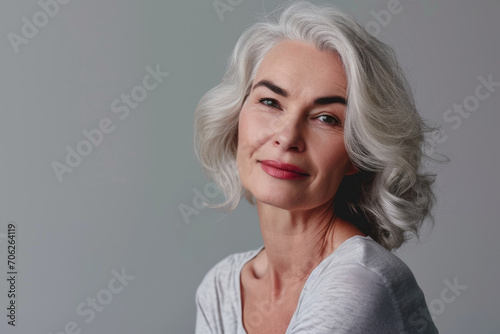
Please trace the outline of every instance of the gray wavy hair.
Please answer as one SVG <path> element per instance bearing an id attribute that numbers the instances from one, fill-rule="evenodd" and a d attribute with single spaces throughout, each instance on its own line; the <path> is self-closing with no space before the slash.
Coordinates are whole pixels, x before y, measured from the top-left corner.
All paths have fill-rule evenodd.
<path id="1" fill-rule="evenodd" d="M 283 40 L 296 40 L 308 42 L 320 50 L 329 50 L 338 54 L 342 61 L 348 82 L 346 115 L 344 129 L 345 145 L 351 160 L 359 172 L 344 178 L 335 196 L 334 205 L 335 214 L 348 220 L 389 250 L 396 249 L 412 236 L 417 236 L 423 222 L 435 223 L 430 211 L 435 202 L 432 186 L 436 175 L 423 173 L 422 166 L 425 156 L 425 134 L 435 130 L 424 123 L 417 111 L 411 90 L 393 51 L 389 46 L 371 35 L 348 14 L 331 5 L 319 6 L 306 2 L 296 2 L 287 5 L 247 29 L 238 40 L 229 61 L 227 70 L 221 82 L 202 97 L 197 107 L 194 120 L 196 153 L 204 168 L 206 175 L 220 187 L 226 198 L 224 202 L 211 207 L 220 207 L 232 210 L 237 206 L 243 193 L 252 204 L 252 196 L 241 186 L 236 161 L 239 113 L 250 89 L 260 62 L 270 49 Z"/>

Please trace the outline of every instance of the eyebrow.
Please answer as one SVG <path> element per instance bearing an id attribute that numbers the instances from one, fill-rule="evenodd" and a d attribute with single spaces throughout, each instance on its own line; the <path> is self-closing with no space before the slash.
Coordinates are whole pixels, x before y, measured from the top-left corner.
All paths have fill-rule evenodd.
<path id="1" fill-rule="evenodd" d="M 289 95 L 287 91 L 268 80 L 261 80 L 252 87 L 252 91 L 253 90 L 258 87 L 263 86 L 267 88 L 275 93 L 284 97 L 288 97 Z M 326 105 L 335 103 L 339 103 L 344 105 L 348 105 L 346 99 L 340 96 L 325 96 L 327 97 L 322 97 L 315 99 L 313 103 L 317 105 Z"/>

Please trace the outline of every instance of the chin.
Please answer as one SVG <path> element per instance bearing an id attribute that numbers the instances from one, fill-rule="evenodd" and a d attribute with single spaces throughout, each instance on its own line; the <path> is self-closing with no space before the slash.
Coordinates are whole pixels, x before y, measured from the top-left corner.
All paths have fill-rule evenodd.
<path id="1" fill-rule="evenodd" d="M 257 203 L 261 203 L 278 208 L 285 210 L 291 210 L 296 209 L 304 205 L 304 195 L 298 194 L 293 195 L 291 191 L 286 191 L 282 190 L 278 191 L 274 190 L 274 191 L 268 189 L 267 191 L 261 191 L 251 192 Z"/>

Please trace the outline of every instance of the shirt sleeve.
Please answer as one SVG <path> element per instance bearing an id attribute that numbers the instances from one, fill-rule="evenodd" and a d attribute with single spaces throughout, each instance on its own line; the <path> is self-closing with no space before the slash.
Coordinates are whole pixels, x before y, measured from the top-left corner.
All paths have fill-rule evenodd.
<path id="1" fill-rule="evenodd" d="M 196 334 L 213 334 L 236 333 L 237 315 L 235 307 L 234 275 L 234 271 L 237 266 L 242 255 L 234 254 L 222 260 L 209 270 L 198 287 L 196 293 L 196 299 L 195 297 L 197 311 L 196 322 Z"/>
<path id="2" fill-rule="evenodd" d="M 214 329 L 211 328 L 208 317 L 210 316 L 207 313 L 207 307 L 204 302 L 203 289 L 203 284 L 201 284 L 197 290 L 195 299 L 197 312 L 196 313 L 196 327 L 195 334 L 209 334 L 216 333 Z"/>
<path id="3" fill-rule="evenodd" d="M 217 304 L 218 297 L 217 296 L 217 276 L 218 268 L 223 265 L 223 260 L 221 262 L 208 271 L 196 291 L 195 301 L 197 310 L 196 315 L 196 334 L 217 334 L 220 332 L 217 327 L 219 322 L 220 310 Z"/>
<path id="4" fill-rule="evenodd" d="M 313 333 L 318 334 L 340 334 L 347 333 L 351 334 L 382 333 L 386 334 L 395 333 L 401 333 L 403 326 L 400 315 L 394 304 L 391 293 L 381 278 L 375 273 L 361 265 L 345 265 L 339 267 L 330 275 L 328 280 L 322 280 L 313 285 L 305 298 L 299 302 L 299 313 L 292 325 L 290 333 L 295 334 Z"/>
<path id="5" fill-rule="evenodd" d="M 394 285 L 389 278 L 382 276 L 361 264 L 345 264 L 337 267 L 326 276 L 317 279 L 307 292 L 304 298 L 299 299 L 298 314 L 291 324 L 289 334 L 305 334 L 309 333 L 322 334 L 360 334 L 373 333 L 390 334 L 394 333 L 401 334 L 419 333 L 424 334 L 438 334 L 437 330 L 428 311 L 423 294 L 409 270 L 401 270 L 393 274 L 398 276 L 398 285 Z"/>

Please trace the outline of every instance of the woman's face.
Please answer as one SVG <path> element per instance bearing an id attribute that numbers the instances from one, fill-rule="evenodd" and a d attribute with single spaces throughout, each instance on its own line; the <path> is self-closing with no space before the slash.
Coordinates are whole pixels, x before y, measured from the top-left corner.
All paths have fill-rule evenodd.
<path id="1" fill-rule="evenodd" d="M 251 91 L 244 103 L 239 118 L 237 162 L 242 185 L 252 193 L 258 201 L 288 210 L 301 209 L 311 209 L 330 204 L 343 177 L 356 171 L 351 163 L 345 148 L 343 130 L 347 82 L 341 61 L 334 52 L 320 51 L 313 46 L 304 42 L 287 40 L 278 44 L 267 53 L 262 61 L 252 85 Z"/>

